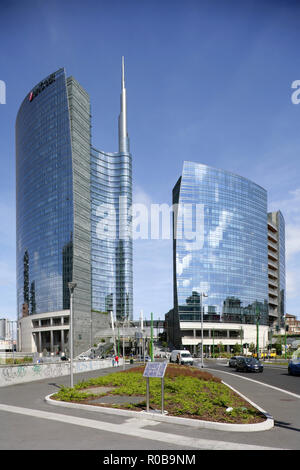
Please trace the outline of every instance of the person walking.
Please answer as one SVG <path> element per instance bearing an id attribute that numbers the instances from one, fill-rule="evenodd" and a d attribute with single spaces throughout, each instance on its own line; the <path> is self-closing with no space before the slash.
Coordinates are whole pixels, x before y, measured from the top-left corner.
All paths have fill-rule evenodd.
<path id="1" fill-rule="evenodd" d="M 115 356 L 116 366 L 120 365 L 119 364 L 119 359 L 118 355 Z"/>

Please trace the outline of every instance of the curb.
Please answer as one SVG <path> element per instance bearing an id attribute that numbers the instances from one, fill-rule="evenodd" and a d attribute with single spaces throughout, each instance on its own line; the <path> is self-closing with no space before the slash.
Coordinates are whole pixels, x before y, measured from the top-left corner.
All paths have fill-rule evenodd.
<path id="1" fill-rule="evenodd" d="M 158 421 L 160 422 L 172 424 L 178 424 L 197 428 L 236 432 L 254 432 L 270 430 L 274 427 L 274 421 L 273 417 L 230 386 L 222 381 L 223 383 L 247 401 L 266 416 L 266 420 L 264 422 L 251 424 L 242 424 L 220 423 L 194 419 L 184 418 L 162 415 L 155 413 L 142 411 L 142 412 L 112 408 L 100 407 L 92 405 L 78 404 L 54 400 L 51 398 L 55 393 L 49 395 L 45 397 L 45 401 L 49 404 L 63 407 L 103 413 L 116 415 L 144 420 Z"/>

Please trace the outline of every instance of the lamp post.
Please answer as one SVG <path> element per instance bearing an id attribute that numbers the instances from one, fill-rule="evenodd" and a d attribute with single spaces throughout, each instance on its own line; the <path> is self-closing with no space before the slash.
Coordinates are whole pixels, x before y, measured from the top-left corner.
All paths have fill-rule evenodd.
<path id="1" fill-rule="evenodd" d="M 151 311 L 151 362 L 155 361 L 154 360 L 153 349 L 153 314 Z"/>
<path id="2" fill-rule="evenodd" d="M 124 328 L 124 322 L 123 324 L 123 370 L 125 370 L 125 342 L 124 337 L 125 333 Z"/>
<path id="3" fill-rule="evenodd" d="M 259 309 L 256 301 L 256 319 L 257 335 L 257 358 L 259 361 L 259 326 L 260 314 Z"/>
<path id="4" fill-rule="evenodd" d="M 287 359 L 287 334 L 288 326 L 286 322 L 286 315 L 284 318 L 284 322 L 285 338 L 285 359 Z"/>
<path id="5" fill-rule="evenodd" d="M 13 320 L 10 320 L 9 323 L 9 332 L 11 344 L 11 349 L 13 361 L 13 365 L 15 363 L 14 346 L 14 324 L 15 322 L 17 327 L 17 321 Z"/>
<path id="6" fill-rule="evenodd" d="M 201 368 L 205 367 L 204 366 L 203 361 L 203 304 L 203 297 L 208 297 L 208 295 L 202 292 L 201 294 L 200 292 L 200 300 L 201 318 Z"/>
<path id="7" fill-rule="evenodd" d="M 243 346 L 244 332 L 242 327 L 241 326 L 240 332 L 241 348 L 241 355 L 243 355 Z"/>
<path id="8" fill-rule="evenodd" d="M 73 376 L 73 299 L 74 289 L 76 288 L 77 284 L 78 283 L 73 282 L 69 282 L 68 284 L 70 295 L 70 323 L 69 338 L 70 358 L 70 386 L 72 389 L 74 385 Z"/>

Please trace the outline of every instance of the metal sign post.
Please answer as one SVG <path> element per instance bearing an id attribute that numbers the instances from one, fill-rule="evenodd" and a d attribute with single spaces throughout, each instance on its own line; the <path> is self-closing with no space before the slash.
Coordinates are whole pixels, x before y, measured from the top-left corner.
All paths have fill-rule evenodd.
<path id="1" fill-rule="evenodd" d="M 147 407 L 146 409 L 148 413 L 149 411 L 149 404 L 150 390 L 149 381 L 149 377 L 146 378 L 147 388 L 147 395 L 146 399 L 147 397 L 146 403 L 147 401 Z"/>
<path id="2" fill-rule="evenodd" d="M 167 366 L 167 362 L 163 363 L 148 362 L 146 365 L 143 376 L 146 377 L 147 383 L 147 396 L 146 394 L 147 401 L 147 405 L 146 409 L 148 413 L 149 411 L 150 393 L 150 387 L 149 378 L 161 378 L 161 414 L 164 414 L 164 377 Z"/>
<path id="3" fill-rule="evenodd" d="M 164 377 L 162 377 L 161 380 L 161 414 L 164 414 Z"/>

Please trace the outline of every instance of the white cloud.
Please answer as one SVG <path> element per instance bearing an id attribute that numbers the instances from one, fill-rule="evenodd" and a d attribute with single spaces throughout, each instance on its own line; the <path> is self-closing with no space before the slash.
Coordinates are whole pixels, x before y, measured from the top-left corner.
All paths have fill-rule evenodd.
<path id="1" fill-rule="evenodd" d="M 153 202 L 151 197 L 144 191 L 142 187 L 138 186 L 135 186 L 133 193 L 133 203 L 136 204 L 141 204 L 145 205 L 149 210 L 150 208 L 150 207 Z"/>
<path id="2" fill-rule="evenodd" d="M 289 198 L 269 204 L 273 211 L 280 210 L 285 218 L 286 228 L 286 253 L 287 259 L 289 259 L 296 254 L 300 254 L 300 188 L 289 192 Z"/>

